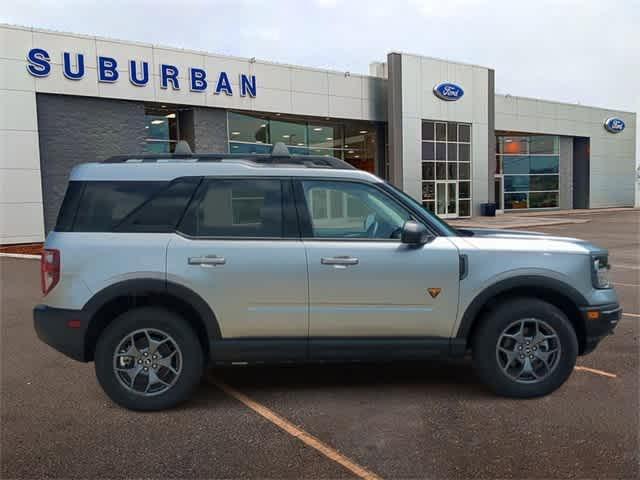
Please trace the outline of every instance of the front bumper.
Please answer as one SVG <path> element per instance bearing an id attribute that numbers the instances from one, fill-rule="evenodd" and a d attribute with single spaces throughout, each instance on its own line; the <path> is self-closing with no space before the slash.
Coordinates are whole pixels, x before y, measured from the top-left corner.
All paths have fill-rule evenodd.
<path id="1" fill-rule="evenodd" d="M 40 340 L 66 355 L 76 360 L 85 362 L 88 361 L 85 349 L 86 332 L 88 327 L 88 322 L 82 311 L 54 308 L 44 305 L 38 305 L 33 309 L 35 331 Z"/>
<path id="2" fill-rule="evenodd" d="M 584 307 L 581 310 L 584 320 L 585 330 L 585 342 L 582 354 L 584 355 L 592 352 L 603 338 L 612 333 L 622 317 L 622 307 L 617 304 L 612 304 Z"/>

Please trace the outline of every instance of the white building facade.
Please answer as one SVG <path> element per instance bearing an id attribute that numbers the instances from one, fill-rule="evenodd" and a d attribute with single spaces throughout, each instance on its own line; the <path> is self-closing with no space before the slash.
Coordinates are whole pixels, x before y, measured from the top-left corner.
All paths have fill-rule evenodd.
<path id="1" fill-rule="evenodd" d="M 14 26 L 0 26 L 0 244 L 40 242 L 54 224 L 72 166 L 122 153 L 170 152 L 178 140 L 187 140 L 195 152 L 267 153 L 274 142 L 284 141 L 293 153 L 335 156 L 374 173 L 399 186 L 437 214 L 449 218 L 479 215 L 483 204 L 495 203 L 498 210 L 581 208 L 633 206 L 636 187 L 636 113 L 495 94 L 493 69 L 400 53 L 389 53 L 385 62 L 372 63 L 369 76 L 323 70 Z"/>

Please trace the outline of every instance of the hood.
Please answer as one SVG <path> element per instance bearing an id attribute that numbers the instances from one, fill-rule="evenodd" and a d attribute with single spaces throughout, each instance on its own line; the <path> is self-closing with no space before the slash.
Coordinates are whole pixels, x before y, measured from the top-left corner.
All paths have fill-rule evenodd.
<path id="1" fill-rule="evenodd" d="M 543 240 L 564 242 L 579 245 L 593 252 L 599 252 L 606 253 L 606 250 L 596 246 L 587 241 L 575 238 L 550 235 L 540 232 L 500 229 L 478 228 L 472 228 L 468 229 L 457 229 L 458 234 L 463 237 L 490 238 L 502 239 Z"/>

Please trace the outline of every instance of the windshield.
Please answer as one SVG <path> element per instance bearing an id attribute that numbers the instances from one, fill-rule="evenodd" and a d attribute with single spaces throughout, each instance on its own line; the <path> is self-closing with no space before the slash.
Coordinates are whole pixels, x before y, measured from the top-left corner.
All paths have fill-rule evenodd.
<path id="1" fill-rule="evenodd" d="M 385 186 L 391 190 L 414 208 L 419 210 L 424 216 L 428 218 L 431 223 L 436 225 L 443 232 L 448 236 L 457 236 L 458 234 L 457 230 L 449 225 L 431 211 L 427 209 L 419 202 L 412 197 L 396 187 L 385 181 Z"/>

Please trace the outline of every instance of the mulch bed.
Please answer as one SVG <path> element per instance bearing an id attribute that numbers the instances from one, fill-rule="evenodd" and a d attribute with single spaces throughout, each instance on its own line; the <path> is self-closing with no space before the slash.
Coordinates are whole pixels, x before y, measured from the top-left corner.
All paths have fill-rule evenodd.
<path id="1" fill-rule="evenodd" d="M 25 254 L 36 255 L 40 255 L 42 251 L 43 245 L 42 243 L 32 243 L 30 244 L 20 244 L 4 245 L 0 245 L 0 253 Z"/>

